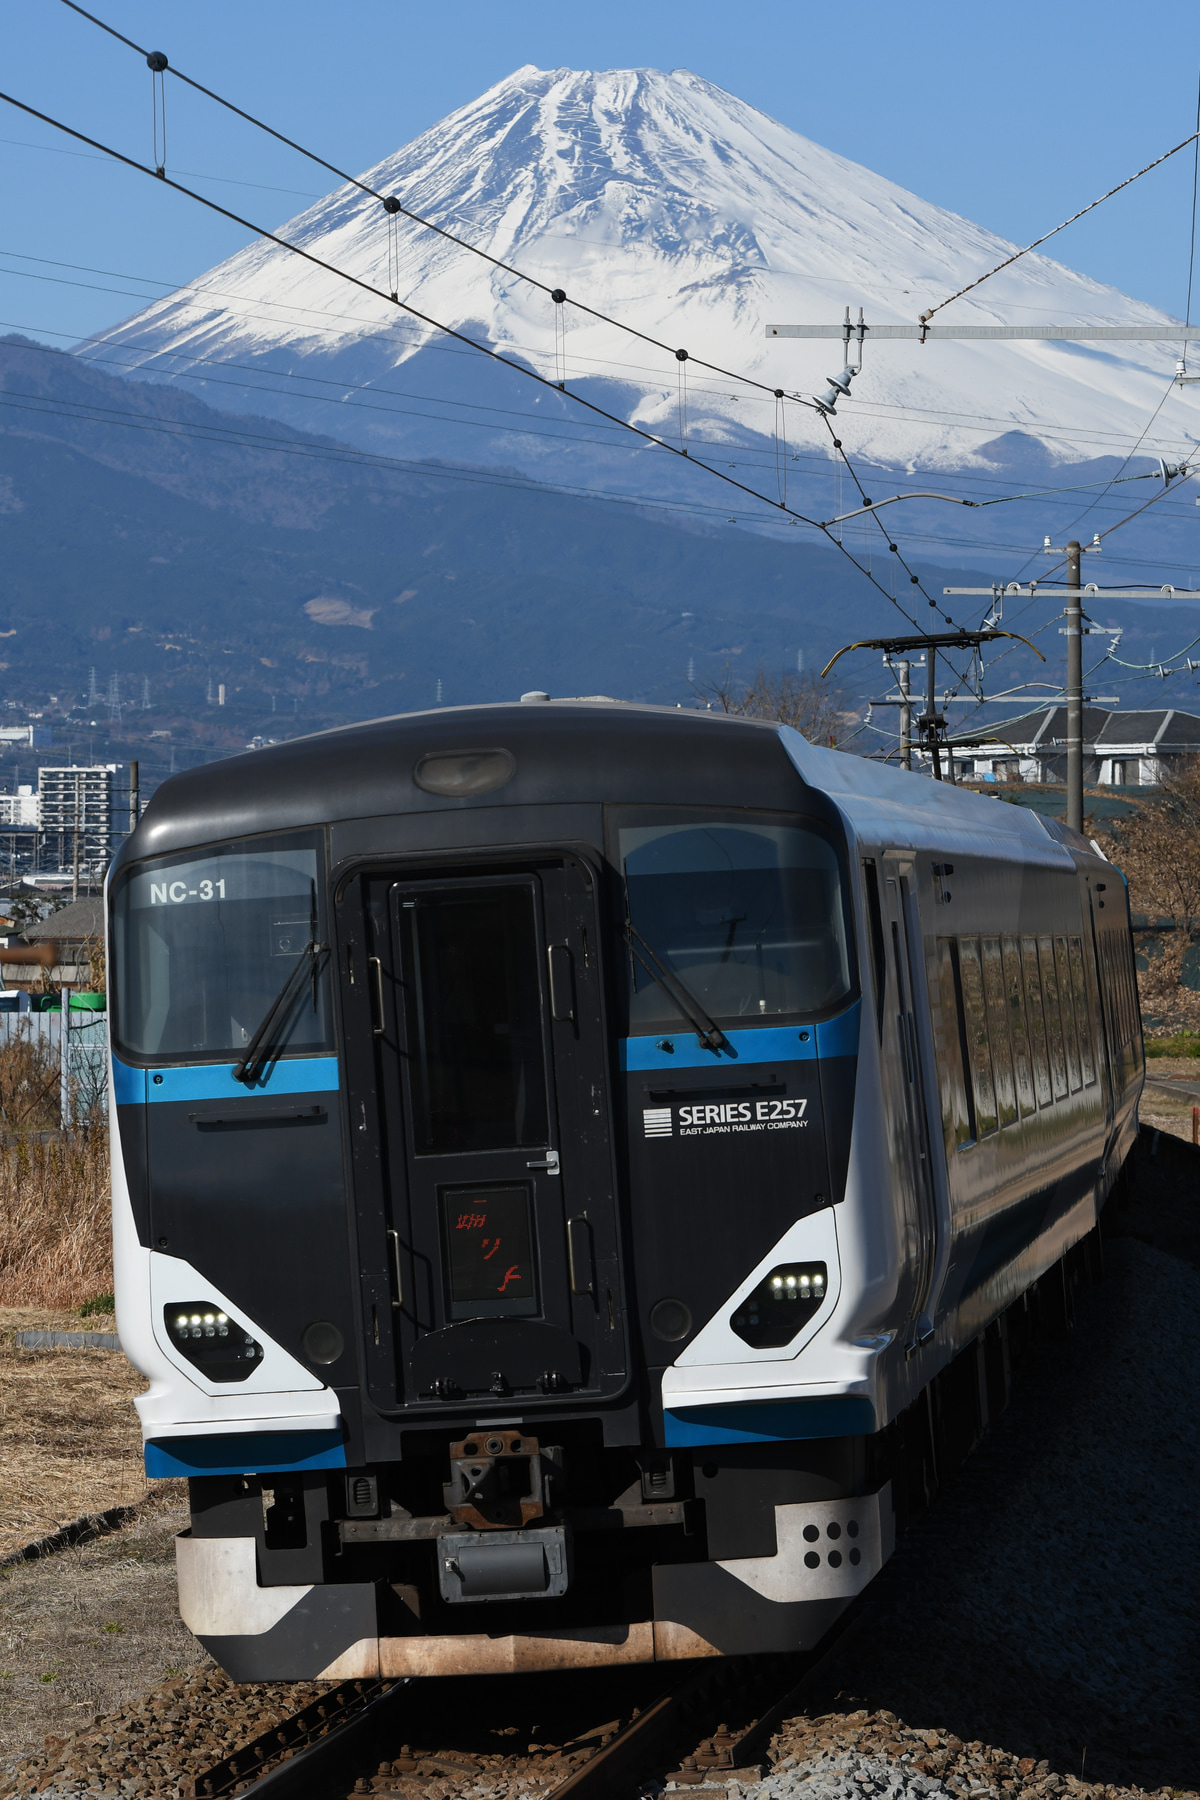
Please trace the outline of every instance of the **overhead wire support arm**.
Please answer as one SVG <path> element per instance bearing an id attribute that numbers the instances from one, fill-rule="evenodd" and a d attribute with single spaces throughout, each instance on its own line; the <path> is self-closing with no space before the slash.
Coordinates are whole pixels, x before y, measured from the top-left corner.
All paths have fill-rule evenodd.
<path id="1" fill-rule="evenodd" d="M 857 641 L 838 650 L 821 672 L 822 679 L 826 678 L 840 657 L 854 650 L 865 649 L 877 650 L 887 654 L 897 654 L 919 649 L 966 649 L 999 639 L 1013 639 L 1026 645 L 1040 660 L 1045 661 L 1045 657 L 1029 639 L 1017 633 L 1000 629 L 987 628 L 973 631 L 969 630 L 944 633 L 927 633 L 906 637 L 896 636 Z M 990 589 L 969 591 L 991 593 Z"/>
<path id="2" fill-rule="evenodd" d="M 1038 597 L 1065 599 L 1072 590 L 1069 585 L 1055 585 L 1045 581 L 1032 581 L 1026 584 L 1012 583 L 1003 586 L 985 587 L 970 587 L 948 586 L 941 591 L 947 596 L 996 596 L 1031 599 Z M 1094 583 L 1087 583 L 1080 590 L 1082 598 L 1101 599 L 1200 599 L 1200 589 L 1181 588 L 1170 585 L 1145 585 L 1140 587 L 1102 588 Z"/>
<path id="3" fill-rule="evenodd" d="M 936 683 L 936 653 L 938 649 L 972 649 L 977 654 L 981 644 L 999 639 L 1015 639 L 1025 644 L 1044 662 L 1043 654 L 1027 639 L 1016 633 L 997 628 L 982 628 L 975 630 L 957 630 L 951 633 L 929 633 L 911 637 L 893 637 L 864 640 L 842 647 L 830 660 L 822 672 L 823 680 L 841 657 L 855 649 L 881 650 L 885 656 L 923 649 L 926 655 L 927 691 L 925 711 L 914 721 L 928 751 L 934 779 L 942 781 L 941 749 L 949 743 L 945 715 L 938 709 Z M 951 754 L 948 777 L 953 785 L 953 758 Z"/>
<path id="4" fill-rule="evenodd" d="M 1051 325 L 1002 325 L 930 326 L 889 324 L 863 327 L 870 337 L 878 341 L 985 340 L 1074 341 L 1140 341 L 1185 342 L 1200 338 L 1200 325 L 1165 325 L 1148 323 L 1144 325 L 1063 326 Z M 840 325 L 810 324 L 767 324 L 764 333 L 767 338 L 834 339 L 842 337 L 844 327 Z"/>
<path id="5" fill-rule="evenodd" d="M 916 491 L 892 496 L 879 501 L 866 499 L 862 506 L 822 522 L 827 527 L 858 517 L 866 513 L 875 512 L 884 506 L 900 501 L 920 498 L 937 500 L 969 507 L 977 507 L 982 503 L 957 496 L 950 496 L 930 491 Z"/>

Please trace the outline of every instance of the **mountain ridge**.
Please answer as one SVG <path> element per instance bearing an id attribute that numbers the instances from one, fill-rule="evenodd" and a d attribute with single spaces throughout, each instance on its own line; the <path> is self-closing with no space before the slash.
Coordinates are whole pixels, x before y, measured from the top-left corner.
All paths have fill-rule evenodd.
<path id="1" fill-rule="evenodd" d="M 605 393 L 615 411 L 667 436 L 680 414 L 679 364 L 571 307 L 572 292 L 655 337 L 788 392 L 821 386 L 838 347 L 764 338 L 767 322 L 836 321 L 845 305 L 864 305 L 874 323 L 915 322 L 919 312 L 1016 248 L 1003 238 L 810 141 L 690 71 L 544 71 L 527 64 L 364 173 L 363 180 L 568 294 L 562 347 L 556 347 L 555 307 L 545 296 L 403 218 L 393 223 L 370 196 L 342 185 L 287 222 L 283 233 L 381 289 L 377 300 L 264 240 L 248 245 L 183 293 L 151 304 L 98 340 L 121 347 L 140 372 L 169 379 L 174 357 L 233 352 L 282 382 L 266 409 L 297 424 L 313 420 L 306 401 L 283 383 L 322 373 L 370 385 L 435 352 L 419 331 L 397 321 L 387 291 L 458 328 L 477 327 L 486 343 L 546 374 Z M 1063 426 L 1092 451 L 1136 439 L 1159 401 L 1174 360 L 1173 346 L 1024 343 L 868 344 L 867 365 L 842 413 L 856 453 L 895 469 L 985 467 L 980 446 L 1006 426 L 1045 439 L 1057 461 L 1073 460 L 1049 425 Z M 1164 323 L 1168 315 L 1035 252 L 956 305 L 947 319 L 994 324 L 1015 311 L 1021 322 Z M 774 403 L 693 368 L 686 400 L 695 428 L 730 446 L 774 439 Z M 344 433 L 356 442 L 401 441 L 407 428 L 353 418 Z M 820 421 L 790 406 L 790 442 L 827 449 Z M 1186 395 L 1162 442 L 1196 442 L 1200 416 Z M 573 453 L 590 471 L 610 468 L 615 453 L 602 432 Z M 479 417 L 471 461 L 492 461 L 497 446 Z M 519 464 L 533 470 L 555 455 L 554 449 L 522 443 Z M 473 369 L 469 383 L 485 409 L 495 372 Z"/>
<path id="2" fill-rule="evenodd" d="M 142 428 L 172 423 L 179 396 L 36 345 L 0 342 L 0 702 L 53 694 L 71 705 L 97 669 L 101 693 L 115 674 L 127 699 L 151 682 L 145 726 L 216 719 L 205 693 L 224 683 L 233 742 L 431 704 L 440 686 L 444 703 L 513 697 L 531 687 L 687 704 L 727 673 L 737 684 L 760 668 L 817 670 L 848 639 L 908 629 L 905 618 L 829 545 L 759 534 L 528 486 L 494 486 L 495 472 L 461 466 L 408 472 L 288 455 L 310 442 L 275 422 L 276 448 L 226 438 L 243 420 L 193 400 L 186 412 L 194 439 Z M 1174 652 L 1193 635 L 1191 608 L 1103 603 L 1092 603 L 1099 623 L 1126 625 L 1125 656 L 1135 662 Z M 1017 631 L 1042 630 L 1048 665 L 1009 645 L 988 684 L 1061 680 L 1063 639 L 1054 635 L 1054 596 L 1035 612 L 1009 621 Z M 870 696 L 890 685 L 874 658 L 838 666 L 849 694 Z M 918 562 L 930 591 L 984 579 L 970 562 L 933 571 Z M 1154 687 L 1158 701 L 1194 707 L 1190 673 Z M 922 607 L 900 583 L 899 602 L 919 618 Z M 1097 680 L 1110 693 L 1119 673 L 1109 664 Z M 892 574 L 876 550 L 874 569 L 886 586 Z"/>

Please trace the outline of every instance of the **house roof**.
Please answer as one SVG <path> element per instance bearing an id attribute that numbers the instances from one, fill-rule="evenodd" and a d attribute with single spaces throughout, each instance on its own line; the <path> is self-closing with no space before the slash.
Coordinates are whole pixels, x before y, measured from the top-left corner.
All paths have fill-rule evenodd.
<path id="1" fill-rule="evenodd" d="M 1083 709 L 1083 740 L 1102 754 L 1157 745 L 1176 754 L 1200 753 L 1200 716 L 1171 708 L 1117 711 L 1086 705 Z M 985 741 L 1009 745 L 1026 753 L 1065 752 L 1067 708 L 1059 704 L 1029 718 L 1013 722 L 1010 729 L 1002 723 L 991 728 Z M 985 738 L 975 740 L 982 748 Z"/>
<path id="2" fill-rule="evenodd" d="M 1026 749 L 1044 749 L 1065 747 L 1066 731 L 1066 706 L 1047 707 L 1044 712 L 1012 721 L 1011 729 L 1003 720 L 994 725 L 976 741 L 982 746 L 985 741 Z M 1103 729 L 1110 715 L 1102 708 L 1085 706 L 1083 710 L 1083 728 L 1085 740 L 1092 741 L 1096 733 Z"/>
<path id="3" fill-rule="evenodd" d="M 105 941 L 104 900 L 98 895 L 80 898 L 26 929 L 22 935 L 31 942 L 50 940 L 80 940 L 89 939 Z"/>
<path id="4" fill-rule="evenodd" d="M 1200 716 L 1172 708 L 1166 715 L 1156 740 L 1162 744 L 1178 748 L 1200 749 Z"/>

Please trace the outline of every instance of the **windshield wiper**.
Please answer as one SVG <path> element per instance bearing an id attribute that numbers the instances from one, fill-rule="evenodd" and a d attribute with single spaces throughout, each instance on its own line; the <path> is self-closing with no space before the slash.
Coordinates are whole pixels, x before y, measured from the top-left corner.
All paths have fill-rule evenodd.
<path id="1" fill-rule="evenodd" d="M 665 966 L 631 922 L 626 922 L 631 951 L 650 976 L 667 994 L 695 1031 L 702 1046 L 716 1052 L 729 1047 L 727 1038 L 679 978 Z"/>
<path id="2" fill-rule="evenodd" d="M 252 1037 L 241 1060 L 234 1068 L 234 1078 L 250 1086 L 258 1079 L 271 1060 L 306 974 L 311 972 L 315 984 L 319 959 L 329 946 L 316 941 L 314 936 L 304 948 Z"/>

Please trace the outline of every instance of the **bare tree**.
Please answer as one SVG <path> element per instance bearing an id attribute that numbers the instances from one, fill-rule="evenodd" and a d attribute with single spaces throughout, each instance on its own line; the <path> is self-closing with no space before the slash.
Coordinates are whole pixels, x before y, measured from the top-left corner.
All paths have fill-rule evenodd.
<path id="1" fill-rule="evenodd" d="M 720 678 L 697 690 L 709 703 L 727 713 L 777 722 L 791 726 L 813 743 L 835 747 L 849 734 L 849 727 L 857 721 L 856 715 L 847 711 L 841 690 L 827 686 L 816 674 L 784 671 L 772 675 L 760 667 L 748 684 L 737 682 L 727 664 Z"/>
<path id="2" fill-rule="evenodd" d="M 1181 984 L 1182 963 L 1194 932 L 1200 929 L 1200 758 L 1189 759 L 1162 776 L 1160 788 L 1131 816 L 1118 820 L 1100 843 L 1129 883 L 1131 910 L 1152 920 L 1166 921 L 1172 929 L 1164 935 L 1162 955 L 1152 956 L 1138 978 L 1142 1009 L 1171 1026 L 1200 1028 L 1200 996 Z"/>

